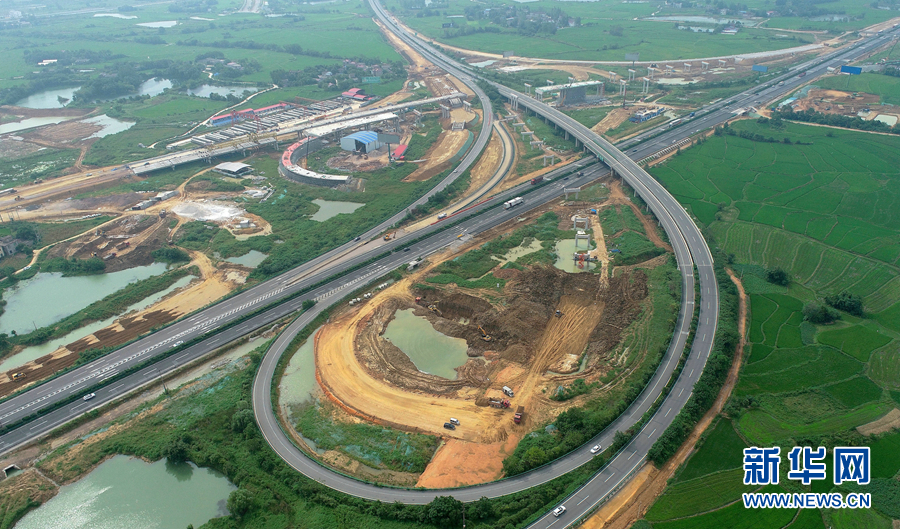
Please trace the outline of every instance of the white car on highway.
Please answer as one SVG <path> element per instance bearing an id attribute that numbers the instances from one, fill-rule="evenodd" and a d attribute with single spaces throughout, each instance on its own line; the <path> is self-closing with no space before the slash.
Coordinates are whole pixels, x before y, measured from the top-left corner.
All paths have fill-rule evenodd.
<path id="1" fill-rule="evenodd" d="M 601 449 L 601 444 L 600 446 L 599 444 L 594 446 L 590 449 L 590 453 L 593 454 L 597 454 Z"/>
<path id="2" fill-rule="evenodd" d="M 84 396 L 83 395 L 83 400 L 86 401 L 93 399 L 96 396 L 95 393 L 90 393 Z"/>
<path id="3" fill-rule="evenodd" d="M 566 511 L 566 507 L 561 505 L 560 505 L 552 511 L 552 512 L 555 517 L 558 517 Z"/>
<path id="4" fill-rule="evenodd" d="M 171 348 L 175 348 L 183 344 L 185 342 L 183 341 L 178 341 L 173 344 L 172 344 Z"/>

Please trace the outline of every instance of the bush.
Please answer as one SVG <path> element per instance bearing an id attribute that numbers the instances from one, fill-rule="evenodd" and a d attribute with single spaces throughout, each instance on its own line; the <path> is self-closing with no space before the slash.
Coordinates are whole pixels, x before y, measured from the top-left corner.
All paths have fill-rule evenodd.
<path id="1" fill-rule="evenodd" d="M 826 296 L 825 301 L 827 304 L 834 308 L 848 313 L 855 316 L 862 316 L 864 312 L 863 313 L 862 297 L 846 292 L 846 291 L 836 295 Z"/>
<path id="2" fill-rule="evenodd" d="M 229 511 L 234 517 L 239 518 L 243 517 L 252 507 L 254 502 L 253 494 L 244 488 L 239 488 L 230 493 L 227 500 L 227 507 Z"/>
<path id="3" fill-rule="evenodd" d="M 775 267 L 777 268 L 766 270 L 766 280 L 771 283 L 782 286 L 787 286 L 790 282 L 790 277 L 786 271 L 779 267 Z"/>
<path id="4" fill-rule="evenodd" d="M 803 309 L 803 315 L 805 320 L 815 324 L 829 324 L 840 318 L 840 316 L 838 312 L 826 306 L 816 302 L 810 302 L 805 305 Z"/>
<path id="5" fill-rule="evenodd" d="M 188 253 L 178 248 L 170 247 L 165 247 L 153 251 L 151 255 L 155 261 L 168 263 L 171 264 L 181 262 L 186 262 L 190 261 L 190 257 Z"/>

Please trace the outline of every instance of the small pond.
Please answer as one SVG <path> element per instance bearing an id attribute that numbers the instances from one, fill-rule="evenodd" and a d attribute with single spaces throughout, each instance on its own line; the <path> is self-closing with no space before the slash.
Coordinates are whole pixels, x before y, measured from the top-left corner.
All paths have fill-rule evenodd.
<path id="1" fill-rule="evenodd" d="M 555 246 L 555 252 L 558 256 L 554 266 L 559 269 L 571 273 L 582 272 L 596 268 L 596 263 L 590 262 L 583 263 L 583 267 L 579 267 L 577 262 L 573 259 L 574 252 L 583 252 L 593 248 L 588 242 L 582 239 L 578 241 L 578 246 L 575 245 L 575 239 L 568 239 L 558 241 Z"/>
<path id="2" fill-rule="evenodd" d="M 340 214 L 347 214 L 352 213 L 357 209 L 366 204 L 358 203 L 335 201 L 329 201 L 320 199 L 316 199 L 311 202 L 319 206 L 319 210 L 311 216 L 311 220 L 321 222 L 327 220 Z"/>
<path id="3" fill-rule="evenodd" d="M 314 339 L 320 328 L 314 331 L 293 355 L 290 360 L 279 383 L 279 403 L 284 406 L 289 406 L 303 403 L 311 398 L 317 386 L 315 374 Z"/>
<path id="4" fill-rule="evenodd" d="M 124 131 L 134 126 L 135 122 L 126 122 L 115 119 L 104 114 L 88 119 L 82 120 L 83 123 L 89 123 L 103 127 L 100 130 L 87 137 L 91 138 L 101 138 Z"/>
<path id="5" fill-rule="evenodd" d="M 250 86 L 222 86 L 205 84 L 196 88 L 188 89 L 187 93 L 194 96 L 208 98 L 213 93 L 223 96 L 231 95 L 240 96 L 246 91 L 252 93 L 258 92 L 257 88 Z"/>
<path id="6" fill-rule="evenodd" d="M 394 319 L 390 322 L 384 333 L 384 338 L 389 340 L 402 351 L 406 354 L 420 371 L 453 380 L 457 377 L 456 368 L 464 364 L 467 360 L 467 344 L 464 339 L 449 337 L 437 331 L 428 320 L 414 315 L 412 308 L 396 312 Z"/>
<path id="7" fill-rule="evenodd" d="M 16 102 L 15 106 L 34 109 L 61 108 L 68 104 L 72 99 L 75 92 L 82 87 L 63 88 L 43 91 L 24 98 Z M 60 101 L 61 98 L 67 101 Z"/>
<path id="8" fill-rule="evenodd" d="M 225 261 L 241 265 L 250 268 L 254 268 L 260 264 L 268 255 L 256 250 L 250 250 L 247 254 L 237 257 L 232 257 L 224 259 Z"/>
<path id="9" fill-rule="evenodd" d="M 199 527 L 213 518 L 227 515 L 226 502 L 228 496 L 235 488 L 223 474 L 188 463 L 170 464 L 164 460 L 149 464 L 139 459 L 118 455 L 108 460 L 77 482 L 61 487 L 59 493 L 45 504 L 30 512 L 15 525 L 16 529 L 156 529 L 183 528 L 189 525 Z"/>
<path id="10" fill-rule="evenodd" d="M 189 275 L 179 279 L 169 287 L 140 301 L 128 307 L 119 315 L 89 324 L 60 337 L 42 344 L 24 348 L 18 353 L 0 361 L 0 372 L 4 372 L 50 353 L 67 344 L 93 333 L 110 325 L 123 314 L 143 310 L 177 289 L 185 286 L 193 280 L 196 276 Z"/>
<path id="11" fill-rule="evenodd" d="M 141 27 L 154 28 L 166 28 L 173 27 L 178 23 L 174 19 L 169 21 L 163 21 L 151 22 L 139 23 L 134 24 Z"/>
<path id="12" fill-rule="evenodd" d="M 20 282 L 3 292 L 3 299 L 7 301 L 6 310 L 0 317 L 0 332 L 9 334 L 14 330 L 19 333 L 26 333 L 40 327 L 48 325 L 74 313 L 133 282 L 163 273 L 166 269 L 166 263 L 155 263 L 150 265 L 104 274 L 85 276 L 63 277 L 62 273 L 40 273 L 29 279 Z M 65 292 L 64 297 L 59 294 Z"/>
<path id="13" fill-rule="evenodd" d="M 62 122 L 72 118 L 70 117 L 37 117 L 33 118 L 28 118 L 20 121 L 7 123 L 0 125 L 0 134 L 9 133 Z"/>

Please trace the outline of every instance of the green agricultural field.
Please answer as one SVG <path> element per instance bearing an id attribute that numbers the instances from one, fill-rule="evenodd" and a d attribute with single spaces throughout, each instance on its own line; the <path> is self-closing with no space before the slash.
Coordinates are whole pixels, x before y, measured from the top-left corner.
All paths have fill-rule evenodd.
<path id="1" fill-rule="evenodd" d="M 723 528 L 738 529 L 758 529 L 785 527 L 791 521 L 798 512 L 794 509 L 758 509 L 750 516 L 742 503 L 738 502 L 723 508 L 713 510 L 703 514 L 662 522 L 653 522 L 654 529 L 717 529 Z M 760 492 L 784 492 L 783 488 L 777 485 L 771 485 L 763 488 Z"/>
<path id="2" fill-rule="evenodd" d="M 739 468 L 703 476 L 704 477 L 688 481 L 682 481 L 670 487 L 666 491 L 646 514 L 646 519 L 652 521 L 659 521 L 689 516 L 715 509 L 739 499 L 742 493 L 753 491 L 760 487 L 742 485 L 743 470 Z M 742 461 L 742 457 L 739 451 L 736 463 Z"/>
<path id="3" fill-rule="evenodd" d="M 793 124 L 746 120 L 732 125 L 736 135 L 721 132 L 651 171 L 692 212 L 718 247 L 728 254 L 749 295 L 750 315 L 746 360 L 726 411 L 731 421 L 721 420 L 678 476 L 678 481 L 647 514 L 654 527 L 705 527 L 714 519 L 722 527 L 743 524 L 722 518 L 735 506 L 680 520 L 670 504 L 684 483 L 711 481 L 726 472 L 714 463 L 726 458 L 711 447 L 730 446 L 733 453 L 741 446 L 870 445 L 880 460 L 872 468 L 880 478 L 893 477 L 900 469 L 896 432 L 866 438 L 855 429 L 880 418 L 899 405 L 893 396 L 900 385 L 900 354 L 895 344 L 900 337 L 900 249 L 900 218 L 889 205 L 900 193 L 900 138 Z M 789 527 L 816 528 L 827 527 L 880 527 L 892 517 L 892 492 L 875 495 L 875 488 L 860 488 L 873 493 L 873 509 L 864 513 L 816 511 L 802 513 Z M 825 297 L 847 291 L 863 298 L 863 317 L 842 313 L 837 323 L 819 326 L 804 320 L 804 306 L 812 302 L 824 303 Z M 755 512 L 746 518 L 746 527 L 786 526 L 786 522 L 765 519 L 769 513 Z M 766 282 L 766 269 L 782 267 L 792 280 L 787 287 Z M 826 493 L 832 486 L 826 483 L 813 490 Z M 756 134 L 755 140 L 739 137 L 739 133 Z"/>
<path id="4" fill-rule="evenodd" d="M 900 105 L 900 78 L 888 76 L 878 73 L 866 73 L 859 75 L 846 76 L 848 75 L 829 76 L 816 80 L 815 84 L 822 88 L 852 92 L 861 92 L 879 95 L 883 104 Z"/>
<path id="5" fill-rule="evenodd" d="M 747 445 L 738 435 L 733 426 L 731 420 L 721 419 L 716 424 L 714 428 L 708 432 L 699 449 L 687 462 L 677 476 L 677 482 L 689 481 L 693 479 L 725 470 L 740 467 L 743 459 L 742 451 Z"/>
<path id="6" fill-rule="evenodd" d="M 778 36 L 767 30 L 745 28 L 736 35 L 700 33 L 676 29 L 673 23 L 634 19 L 648 16 L 657 11 L 657 4 L 634 4 L 604 3 L 580 5 L 573 3 L 560 4 L 548 1 L 529 3 L 527 7 L 532 12 L 560 9 L 571 18 L 579 17 L 581 26 L 561 28 L 553 33 L 545 31 L 531 35 L 520 32 L 515 28 L 501 26 L 486 18 L 468 20 L 464 17 L 448 18 L 463 15 L 470 4 L 461 0 L 449 0 L 448 8 L 437 11 L 426 10 L 434 16 L 424 16 L 422 11 L 407 10 L 392 2 L 387 3 L 388 8 L 401 15 L 404 21 L 414 29 L 449 45 L 497 54 L 510 49 L 520 56 L 576 60 L 624 60 L 624 53 L 639 52 L 642 58 L 657 60 L 717 56 L 785 48 L 802 45 L 811 41 L 810 37 L 803 35 Z M 481 11 L 488 6 L 493 10 L 501 8 L 500 2 L 483 4 Z M 677 11 L 657 14 L 670 16 L 684 13 Z M 441 26 L 452 22 L 455 28 L 447 29 Z"/>

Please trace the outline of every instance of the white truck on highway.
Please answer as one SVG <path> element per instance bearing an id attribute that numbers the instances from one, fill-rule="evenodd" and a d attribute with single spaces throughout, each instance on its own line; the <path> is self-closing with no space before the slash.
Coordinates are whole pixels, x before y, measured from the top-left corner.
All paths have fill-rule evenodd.
<path id="1" fill-rule="evenodd" d="M 504 207 L 505 209 L 509 209 L 524 202 L 524 199 L 521 197 L 517 197 L 505 202 L 504 203 Z"/>

